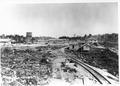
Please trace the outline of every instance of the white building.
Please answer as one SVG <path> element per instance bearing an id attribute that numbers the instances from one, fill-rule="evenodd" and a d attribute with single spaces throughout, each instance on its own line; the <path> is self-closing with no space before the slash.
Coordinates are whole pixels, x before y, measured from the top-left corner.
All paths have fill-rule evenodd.
<path id="1" fill-rule="evenodd" d="M 13 40 L 9 39 L 0 39 L 0 45 L 6 45 L 7 43 L 7 45 L 11 44 L 12 41 L 13 43 Z"/>
<path id="2" fill-rule="evenodd" d="M 98 42 L 97 38 L 93 37 L 89 37 L 91 38 L 87 39 L 87 42 L 92 43 L 98 43 Z"/>

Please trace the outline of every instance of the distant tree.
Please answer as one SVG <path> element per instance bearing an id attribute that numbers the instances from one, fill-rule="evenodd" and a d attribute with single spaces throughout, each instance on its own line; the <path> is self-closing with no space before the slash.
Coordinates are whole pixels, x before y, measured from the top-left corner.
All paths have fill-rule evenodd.
<path id="1" fill-rule="evenodd" d="M 86 33 L 83 37 L 84 41 L 87 37 L 87 36 Z"/>
<path id="2" fill-rule="evenodd" d="M 92 34 L 90 34 L 89 33 L 88 38 L 92 36 Z"/>
<path id="3" fill-rule="evenodd" d="M 69 39 L 71 37 L 66 36 L 63 36 L 59 37 L 59 39 Z"/>

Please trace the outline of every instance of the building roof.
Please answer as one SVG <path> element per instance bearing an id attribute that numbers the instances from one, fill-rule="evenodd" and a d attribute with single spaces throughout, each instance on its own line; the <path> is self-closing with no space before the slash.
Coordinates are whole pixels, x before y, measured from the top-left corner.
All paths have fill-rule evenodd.
<path id="1" fill-rule="evenodd" d="M 83 44 L 80 48 L 82 48 L 84 46 L 88 46 L 92 48 L 105 48 L 99 44 L 97 45 L 99 46 L 97 46 L 92 43 L 87 43 Z"/>
<path id="2" fill-rule="evenodd" d="M 91 37 L 86 40 L 97 40 L 97 37 Z"/>

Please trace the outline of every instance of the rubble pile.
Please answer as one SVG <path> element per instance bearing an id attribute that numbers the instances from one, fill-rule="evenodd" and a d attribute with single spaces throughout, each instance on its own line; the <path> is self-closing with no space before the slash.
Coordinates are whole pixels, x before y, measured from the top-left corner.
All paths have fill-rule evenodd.
<path id="1" fill-rule="evenodd" d="M 46 85 L 55 86 L 52 84 L 55 84 L 57 82 L 62 82 L 68 86 L 74 86 L 78 81 L 80 86 L 93 86 L 97 84 L 100 84 L 96 79 L 87 69 L 71 59 L 71 55 L 74 59 L 74 56 L 82 60 L 82 61 L 91 65 L 93 65 L 97 66 L 97 65 L 102 67 L 102 64 L 100 65 L 100 59 L 95 59 L 98 58 L 93 56 L 99 56 L 98 53 L 93 52 L 94 53 L 89 52 L 82 54 L 78 52 L 69 51 L 65 52 L 67 51 L 64 52 L 64 48 L 61 48 L 64 46 L 57 46 L 59 47 L 51 46 L 38 46 L 40 47 L 29 48 L 31 47 L 21 48 L 9 48 L 11 47 L 2 48 L 1 63 L 1 68 L 2 86 L 48 86 Z M 103 59 L 106 58 L 109 60 L 109 59 L 113 59 L 111 58 L 104 57 Z M 100 52 L 99 53 L 104 53 L 102 52 L 104 51 Z M 109 55 L 108 53 L 107 57 Z M 100 58 L 102 57 L 97 57 Z M 89 83 L 90 85 L 87 84 Z M 99 62 L 99 65 L 98 64 Z"/>
<path id="2" fill-rule="evenodd" d="M 1 75 L 3 78 L 3 83 L 4 85 L 2 86 L 6 86 L 5 83 L 6 82 L 11 86 L 14 86 L 10 84 L 14 82 L 12 81 L 16 81 L 23 84 L 24 85 L 28 85 L 32 84 L 34 85 L 39 84 L 43 84 L 47 83 L 47 81 L 47 80 L 51 77 L 52 69 L 52 61 L 51 57 L 55 57 L 54 56 L 50 54 L 52 53 L 46 51 L 46 52 L 36 50 L 36 51 L 28 49 L 23 50 L 15 49 L 14 49 L 7 48 L 3 49 L 1 60 L 2 73 Z M 44 83 L 40 81 L 45 81 Z M 8 77 L 8 81 L 5 80 L 7 80 Z M 13 72 L 10 72 L 11 71 Z M 13 79 L 15 80 L 12 80 Z"/>

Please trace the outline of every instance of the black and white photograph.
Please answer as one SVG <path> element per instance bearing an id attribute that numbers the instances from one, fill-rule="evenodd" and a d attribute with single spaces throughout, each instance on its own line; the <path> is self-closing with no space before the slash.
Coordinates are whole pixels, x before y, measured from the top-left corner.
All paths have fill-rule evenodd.
<path id="1" fill-rule="evenodd" d="M 47 3 L 22 3 L 6 2 L 0 3 L 0 86 L 119 86 L 119 46 L 118 38 L 119 40 L 118 17 L 118 1 L 114 2 L 74 2 L 68 3 L 70 2 L 61 3 L 55 2 Z"/>

